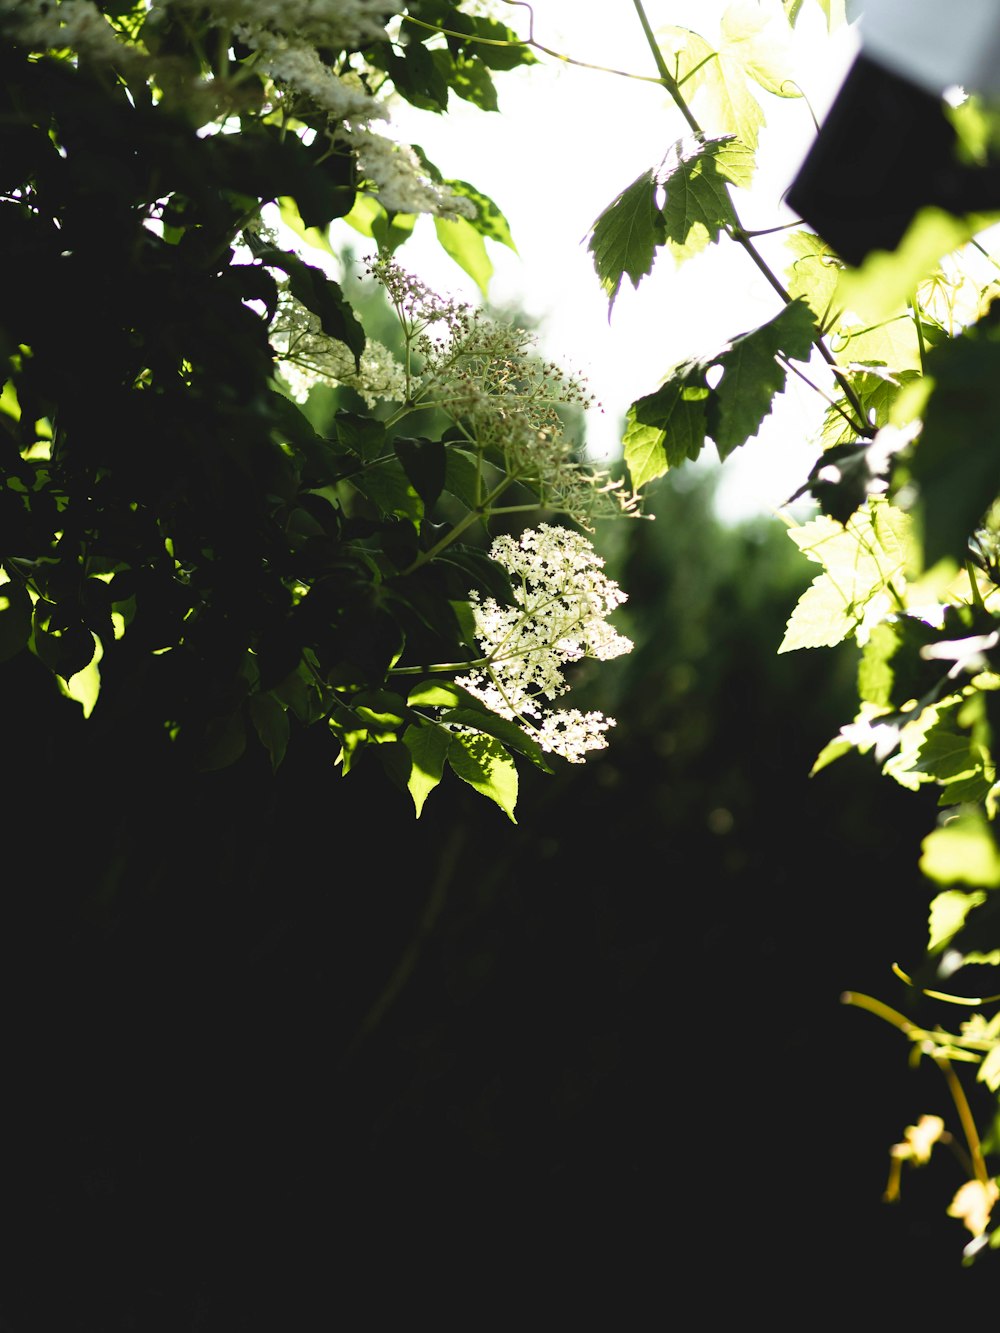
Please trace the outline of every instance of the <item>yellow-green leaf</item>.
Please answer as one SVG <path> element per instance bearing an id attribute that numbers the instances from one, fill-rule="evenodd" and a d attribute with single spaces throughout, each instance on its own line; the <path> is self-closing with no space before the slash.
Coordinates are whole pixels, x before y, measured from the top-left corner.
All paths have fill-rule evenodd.
<path id="1" fill-rule="evenodd" d="M 452 739 L 448 731 L 444 727 L 435 726 L 411 725 L 405 731 L 402 739 L 411 756 L 411 768 L 407 783 L 408 790 L 414 802 L 416 817 L 419 818 L 426 798 L 441 781 L 445 761 Z"/>
<path id="2" fill-rule="evenodd" d="M 923 841 L 920 869 L 929 878 L 940 884 L 966 883 L 986 887 L 1000 887 L 1000 856 L 988 822 L 979 812 L 974 811 L 957 815 L 927 836 Z"/>
<path id="3" fill-rule="evenodd" d="M 434 224 L 439 243 L 446 252 L 476 283 L 485 299 L 488 295 L 489 282 L 494 270 L 488 255 L 483 237 L 470 222 L 462 218 L 451 219 L 435 217 Z"/>
<path id="4" fill-rule="evenodd" d="M 481 733 L 458 732 L 453 735 L 446 759 L 458 777 L 492 800 L 516 823 L 514 813 L 518 792 L 518 776 L 514 761 L 504 746 L 496 739 Z"/>

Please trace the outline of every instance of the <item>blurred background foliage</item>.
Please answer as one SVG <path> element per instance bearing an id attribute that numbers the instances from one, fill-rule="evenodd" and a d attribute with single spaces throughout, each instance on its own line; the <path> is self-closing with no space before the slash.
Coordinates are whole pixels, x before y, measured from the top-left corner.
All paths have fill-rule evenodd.
<path id="1" fill-rule="evenodd" d="M 450 1255 L 510 1244 L 512 1266 L 577 1264 L 576 1293 L 629 1280 L 625 1303 L 654 1293 L 677 1268 L 706 1280 L 722 1266 L 735 1285 L 714 1297 L 723 1313 L 762 1283 L 771 1309 L 793 1311 L 800 1282 L 828 1282 L 826 1309 L 852 1304 L 856 1281 L 885 1283 L 895 1311 L 907 1310 L 904 1275 L 941 1245 L 958 1255 L 962 1237 L 940 1207 L 945 1158 L 903 1180 L 904 1209 L 881 1203 L 889 1152 L 917 1102 L 947 1115 L 943 1083 L 906 1067 L 894 1032 L 837 1002 L 845 986 L 893 996 L 886 959 L 920 953 L 927 885 L 898 859 L 933 824 L 934 808 L 852 755 L 810 781 L 808 768 L 851 702 L 853 652 L 776 656 L 775 648 L 805 576 L 792 544 L 772 520 L 724 529 L 713 519 L 711 473 L 658 482 L 650 502 L 656 521 L 613 526 L 607 555 L 626 588 L 635 652 L 614 668 L 613 745 L 571 776 L 525 774 L 517 827 L 460 783 L 445 784 L 417 822 L 366 755 L 345 782 L 316 729 L 302 729 L 276 776 L 256 750 L 216 773 L 186 771 L 155 720 L 86 721 L 29 653 L 3 664 L 3 733 L 17 767 L 17 799 L 8 808 L 9 863 L 2 928 L 8 1075 L 20 1092 L 9 1109 L 5 1196 L 17 1222 L 17 1272 L 5 1309 L 13 1329 L 48 1329 L 70 1292 L 80 1328 L 252 1328 L 263 1310 L 286 1329 L 305 1288 L 287 1289 L 288 1264 L 318 1275 L 381 1262 L 393 1237 L 407 1253 L 440 1243 Z M 42 1271 L 60 1253 L 58 1285 Z"/>

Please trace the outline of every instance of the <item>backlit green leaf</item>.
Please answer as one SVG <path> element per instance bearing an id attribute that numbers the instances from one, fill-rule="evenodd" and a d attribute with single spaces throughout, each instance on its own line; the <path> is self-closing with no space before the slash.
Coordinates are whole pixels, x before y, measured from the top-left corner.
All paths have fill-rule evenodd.
<path id="1" fill-rule="evenodd" d="M 960 882 L 988 888 L 1000 886 L 1000 856 L 989 823 L 983 815 L 977 812 L 967 812 L 950 818 L 943 826 L 932 831 L 923 841 L 920 868 L 925 875 L 939 883 L 948 885 Z"/>
<path id="2" fill-rule="evenodd" d="M 665 192 L 662 214 L 665 242 L 675 260 L 682 261 L 700 252 L 711 242 L 715 242 L 725 227 L 736 222 L 728 186 L 748 184 L 753 161 L 747 149 L 731 135 L 713 139 L 690 136 L 676 143 L 667 154 L 656 175 L 656 182 Z"/>
<path id="3" fill-rule="evenodd" d="M 518 792 L 518 778 L 516 766 L 508 751 L 497 739 L 481 732 L 471 733 L 459 732 L 454 734 L 447 756 L 447 761 L 456 774 L 475 789 L 492 800 L 516 823 L 514 813 Z"/>
<path id="4" fill-rule="evenodd" d="M 493 265 L 487 253 L 483 236 L 472 223 L 463 218 L 453 218 L 434 217 L 434 225 L 439 243 L 445 251 L 476 283 L 485 299 L 488 295 L 489 283 L 493 273 Z"/>
<path id="5" fill-rule="evenodd" d="M 844 525 L 824 515 L 788 532 L 805 556 L 824 566 L 824 574 L 816 578 L 800 599 L 788 621 L 779 653 L 807 647 L 833 646 L 853 634 L 866 621 L 873 623 L 896 604 L 891 592 L 892 581 L 905 571 L 910 550 L 909 521 L 904 513 L 880 500 L 872 500 Z"/>
<path id="6" fill-rule="evenodd" d="M 643 277 L 651 273 L 656 247 L 664 242 L 663 219 L 656 202 L 656 183 L 654 170 L 643 173 L 603 211 L 591 228 L 588 244 L 599 279 L 609 298 L 609 317 L 621 285 L 623 276 L 627 275 L 636 289 Z"/>
<path id="7" fill-rule="evenodd" d="M 441 781 L 445 762 L 452 740 L 451 734 L 443 727 L 432 725 L 411 725 L 405 731 L 402 739 L 411 756 L 412 765 L 407 782 L 407 786 L 414 803 L 416 817 L 419 818 L 428 795 Z"/>

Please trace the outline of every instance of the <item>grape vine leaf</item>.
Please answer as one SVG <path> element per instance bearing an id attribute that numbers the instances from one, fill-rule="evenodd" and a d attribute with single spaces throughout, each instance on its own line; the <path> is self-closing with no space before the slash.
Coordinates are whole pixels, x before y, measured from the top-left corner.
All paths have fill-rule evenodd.
<path id="1" fill-rule="evenodd" d="M 784 389 L 786 372 L 778 357 L 806 361 L 810 356 L 815 330 L 812 313 L 803 301 L 794 301 L 761 327 L 737 337 L 713 355 L 684 362 L 673 369 L 658 390 L 635 401 L 628 410 L 624 446 L 625 458 L 635 489 L 688 459 L 697 459 L 708 437 L 712 439 L 722 460 L 757 432 L 771 409 L 774 397 Z M 709 383 L 709 372 L 720 366 L 723 373 L 714 386 Z"/>
<path id="2" fill-rule="evenodd" d="M 751 82 L 768 92 L 783 97 L 801 96 L 791 74 L 787 42 L 777 27 L 772 27 L 773 16 L 752 5 L 733 5 L 723 14 L 717 46 L 713 47 L 704 37 L 684 27 L 669 27 L 658 32 L 659 44 L 683 94 L 713 134 L 735 134 L 751 154 L 756 150 L 765 114 L 750 86 Z"/>
<path id="3" fill-rule="evenodd" d="M 793 298 L 801 297 L 810 305 L 819 320 L 824 320 L 830 310 L 842 265 L 836 255 L 815 233 L 804 230 L 797 230 L 788 235 L 785 244 L 792 257 L 785 273 L 785 287 Z"/>
<path id="4" fill-rule="evenodd" d="M 662 214 L 656 203 L 657 184 L 654 169 L 648 169 L 618 195 L 593 224 L 589 232 L 588 250 L 592 253 L 597 274 L 609 298 L 609 318 L 624 275 L 628 275 L 634 288 L 651 272 L 656 248 L 664 243 L 665 235 Z"/>
<path id="5" fill-rule="evenodd" d="M 810 647 L 833 647 L 862 627 L 877 622 L 895 603 L 890 585 L 904 573 L 910 554 L 910 521 L 907 515 L 884 500 L 875 498 L 851 517 L 845 526 L 824 515 L 789 531 L 789 535 L 806 557 L 822 565 L 825 572 L 816 578 L 800 598 L 787 623 L 779 653 Z"/>
<path id="6" fill-rule="evenodd" d="M 677 262 L 690 258 L 718 239 L 721 231 L 736 220 L 728 190 L 729 185 L 746 186 L 750 181 L 753 165 L 751 153 L 731 133 L 713 138 L 698 134 L 683 137 L 671 146 L 658 166 L 643 173 L 602 212 L 589 230 L 588 250 L 592 253 L 597 274 L 609 298 L 609 317 L 624 276 L 628 275 L 634 287 L 651 271 L 657 247 L 667 246 Z"/>
<path id="7" fill-rule="evenodd" d="M 752 155 L 735 136 L 727 135 L 710 139 L 703 136 L 688 136 L 676 142 L 666 154 L 656 173 L 656 182 L 665 192 L 662 214 L 665 243 L 676 261 L 682 261 L 700 252 L 711 242 L 716 242 L 725 225 L 735 223 L 735 215 L 728 189 L 729 185 L 744 186 L 749 184 L 753 167 Z"/>

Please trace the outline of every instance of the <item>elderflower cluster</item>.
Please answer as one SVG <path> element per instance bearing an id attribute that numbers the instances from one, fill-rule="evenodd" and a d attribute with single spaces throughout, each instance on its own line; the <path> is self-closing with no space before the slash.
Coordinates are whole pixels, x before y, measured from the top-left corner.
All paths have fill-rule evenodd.
<path id="1" fill-rule="evenodd" d="M 406 382 L 403 370 L 386 347 L 372 339 L 368 339 L 358 365 L 353 353 L 347 345 L 323 332 L 319 318 L 293 297 L 284 284 L 280 290 L 277 309 L 270 330 L 270 339 L 282 377 L 296 401 L 304 402 L 315 383 L 336 383 L 355 389 L 371 409 L 379 400 L 402 401 L 406 395 Z"/>
<path id="2" fill-rule="evenodd" d="M 583 762 L 588 751 L 607 747 L 606 732 L 616 721 L 596 711 L 550 709 L 545 705 L 568 691 L 563 668 L 586 657 L 605 661 L 629 652 L 634 644 L 606 621 L 609 614 L 626 600 L 626 594 L 602 571 L 604 563 L 584 535 L 541 523 L 537 529 L 524 531 L 517 540 L 506 534 L 494 540 L 490 553 L 511 575 L 515 606 L 505 606 L 470 591 L 476 625 L 476 639 L 484 654 L 481 666 L 456 681 L 492 710 L 508 720 L 516 720 L 544 751 L 555 753 L 572 762 Z"/>
<path id="3" fill-rule="evenodd" d="M 356 153 L 361 176 L 371 184 L 376 198 L 388 212 L 406 214 L 426 213 L 451 219 L 460 218 L 472 219 L 478 215 L 476 205 L 469 199 L 456 194 L 446 186 L 430 179 L 412 147 L 374 132 L 366 126 L 341 126 L 336 138 L 346 142 Z"/>
<path id="4" fill-rule="evenodd" d="M 122 65 L 141 59 L 138 50 L 121 40 L 105 16 L 91 0 L 4 0 L 0 5 L 0 28 L 11 30 L 19 41 L 37 50 L 71 49 L 83 58 L 97 63 Z"/>
<path id="5" fill-rule="evenodd" d="M 494 319 L 467 304 L 442 297 L 385 255 L 368 262 L 369 273 L 383 286 L 397 314 L 411 354 L 421 368 L 420 378 L 411 378 L 411 398 L 440 408 L 463 427 L 475 447 L 499 454 L 511 475 L 535 489 L 542 505 L 567 515 L 587 529 L 594 518 L 618 516 L 634 511 L 638 501 L 605 472 L 584 468 L 575 461 L 573 444 L 565 437 L 557 408 L 562 406 L 593 407 L 597 402 L 581 378 L 569 375 L 537 354 L 533 336 L 521 329 Z"/>
<path id="6" fill-rule="evenodd" d="M 239 36 L 258 53 L 260 67 L 277 84 L 290 91 L 293 96 L 303 97 L 338 120 L 366 121 L 388 118 L 388 110 L 367 92 L 359 76 L 350 71 L 341 76 L 323 62 L 314 46 L 298 40 L 277 36 L 265 30 L 256 31 L 245 27 L 238 28 Z"/>

